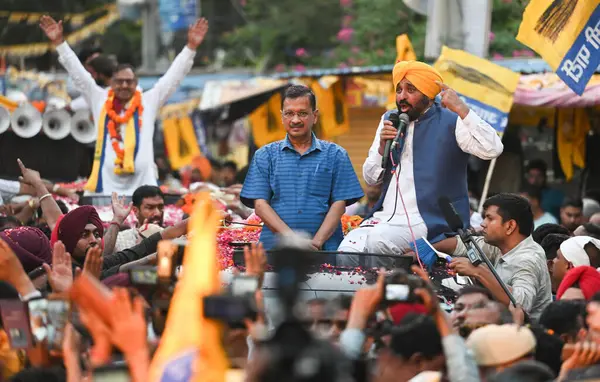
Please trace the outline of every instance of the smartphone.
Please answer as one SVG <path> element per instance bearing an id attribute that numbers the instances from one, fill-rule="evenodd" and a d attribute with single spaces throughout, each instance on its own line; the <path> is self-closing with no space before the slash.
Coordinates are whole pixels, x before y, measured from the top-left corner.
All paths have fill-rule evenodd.
<path id="1" fill-rule="evenodd" d="M 27 349 L 33 347 L 33 342 L 29 322 L 26 303 L 20 300 L 0 300 L 0 313 L 2 317 L 4 329 L 8 336 L 10 344 L 12 349 Z"/>
<path id="2" fill-rule="evenodd" d="M 48 315 L 48 348 L 51 350 L 61 350 L 64 336 L 64 330 L 69 318 L 70 305 L 68 301 L 57 299 L 53 300 L 48 300 L 48 305 L 47 309 Z"/>
<path id="3" fill-rule="evenodd" d="M 386 284 L 385 289 L 385 297 L 386 301 L 408 302 L 410 296 L 410 288 L 408 285 L 400 284 Z"/>
<path id="4" fill-rule="evenodd" d="M 158 284 L 158 276 L 157 272 L 156 267 L 152 266 L 136 266 L 138 267 L 130 268 L 129 271 L 130 279 L 133 285 L 137 286 L 150 285 L 150 286 Z"/>
<path id="5" fill-rule="evenodd" d="M 48 321 L 49 323 L 48 314 L 48 300 L 43 298 L 33 299 L 28 301 L 27 304 L 29 316 L 29 322 L 34 343 L 34 344 L 38 344 L 48 340 Z"/>

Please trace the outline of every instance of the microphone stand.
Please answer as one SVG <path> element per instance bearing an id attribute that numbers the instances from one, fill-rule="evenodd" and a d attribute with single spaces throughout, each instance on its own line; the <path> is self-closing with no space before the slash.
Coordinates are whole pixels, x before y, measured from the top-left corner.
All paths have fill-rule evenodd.
<path id="1" fill-rule="evenodd" d="M 515 307 L 518 304 L 507 286 L 499 276 L 491 262 L 479 246 L 476 241 L 472 239 L 472 234 L 460 228 L 458 231 L 460 239 L 467 248 L 467 255 L 469 259 L 474 266 L 478 266 L 482 261 L 486 263 L 487 266 L 510 300 Z M 477 254 L 474 252 L 476 250 Z"/>

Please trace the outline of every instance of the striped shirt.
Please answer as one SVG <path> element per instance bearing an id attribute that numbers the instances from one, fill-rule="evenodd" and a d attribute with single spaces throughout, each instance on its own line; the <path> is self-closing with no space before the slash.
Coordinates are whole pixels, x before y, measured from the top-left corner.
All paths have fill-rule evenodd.
<path id="1" fill-rule="evenodd" d="M 242 202 L 250 208 L 254 208 L 254 200 L 261 199 L 266 200 L 283 221 L 294 231 L 307 232 L 312 238 L 316 234 L 332 204 L 337 201 L 345 201 L 348 206 L 363 197 L 363 192 L 346 150 L 336 144 L 318 139 L 313 133 L 311 148 L 301 155 L 294 149 L 288 138 L 267 145 L 256 151 L 250 165 L 240 197 Z M 336 250 L 343 237 L 340 223 L 335 232 L 323 246 L 323 250 Z M 276 238 L 269 228 L 264 225 L 260 239 L 266 250 L 276 245 Z"/>

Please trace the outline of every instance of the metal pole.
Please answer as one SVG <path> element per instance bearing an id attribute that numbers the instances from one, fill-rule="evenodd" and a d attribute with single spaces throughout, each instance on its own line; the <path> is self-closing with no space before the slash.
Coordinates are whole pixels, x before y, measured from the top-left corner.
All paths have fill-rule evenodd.
<path id="1" fill-rule="evenodd" d="M 158 4 L 158 0 L 147 0 L 142 9 L 142 18 L 143 22 L 142 33 L 142 67 L 144 71 L 153 71 L 156 69 L 156 65 L 158 54 L 158 46 L 157 41 L 158 33 L 157 29 L 158 23 L 157 16 Z"/>

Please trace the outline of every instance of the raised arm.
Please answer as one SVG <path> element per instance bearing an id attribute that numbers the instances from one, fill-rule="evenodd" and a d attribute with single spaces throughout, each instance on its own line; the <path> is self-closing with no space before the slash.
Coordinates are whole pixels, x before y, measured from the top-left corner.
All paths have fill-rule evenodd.
<path id="1" fill-rule="evenodd" d="M 68 73 L 72 80 L 77 90 L 84 95 L 90 104 L 94 102 L 99 96 L 104 96 L 104 89 L 97 85 L 93 77 L 85 68 L 75 53 L 64 39 L 62 21 L 56 22 L 51 16 L 43 15 L 40 20 L 40 26 L 48 38 L 56 48 L 59 55 L 59 61 Z"/>
<path id="2" fill-rule="evenodd" d="M 196 21 L 188 30 L 188 43 L 178 55 L 173 62 L 167 71 L 158 81 L 153 88 L 144 94 L 145 99 L 155 101 L 157 107 L 162 106 L 168 99 L 173 92 L 179 87 L 180 83 L 192 68 L 197 48 L 201 45 L 208 30 L 208 21 L 203 18 Z"/>

